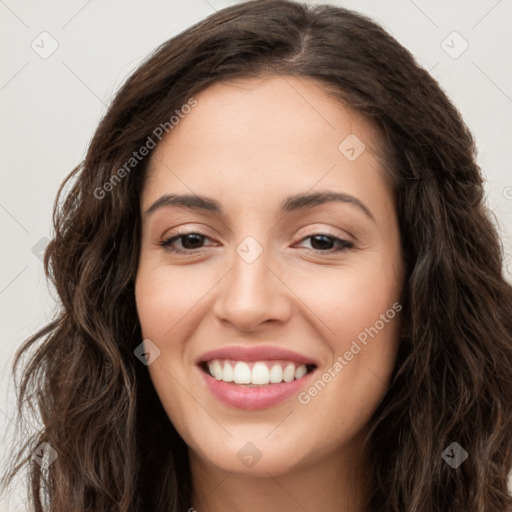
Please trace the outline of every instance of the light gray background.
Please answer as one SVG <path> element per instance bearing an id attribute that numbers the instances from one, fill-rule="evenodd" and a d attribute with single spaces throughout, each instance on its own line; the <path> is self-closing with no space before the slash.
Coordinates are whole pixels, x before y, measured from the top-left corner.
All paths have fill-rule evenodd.
<path id="1" fill-rule="evenodd" d="M 60 182 L 84 156 L 89 141 L 113 94 L 146 55 L 162 42 L 213 12 L 236 2 L 222 0 L 156 1 L 112 0 L 108 2 L 89 0 L 30 2 L 19 0 L 0 0 L 0 39 L 3 51 L 0 79 L 2 185 L 0 195 L 0 221 L 3 243 L 0 282 L 1 325 L 0 400 L 1 445 L 9 448 L 14 427 L 13 386 L 9 381 L 10 367 L 14 351 L 27 336 L 46 323 L 55 307 L 45 282 L 41 262 L 32 250 L 43 237 L 51 237 L 50 225 L 53 200 Z M 459 109 L 476 138 L 479 150 L 479 163 L 485 173 L 488 202 L 499 222 L 507 255 L 507 276 L 512 282 L 512 175 L 510 169 L 512 158 L 512 110 L 511 41 L 512 1 L 412 0 L 362 0 L 329 2 L 368 14 L 390 31 L 440 83 Z M 0 511 L 25 510 L 19 503 L 20 484 L 0 500 Z M 52 44 L 58 44 L 56 51 L 47 57 Z M 455 58 L 465 45 L 469 45 L 465 52 Z M 2 465 L 10 463 L 5 452 Z"/>

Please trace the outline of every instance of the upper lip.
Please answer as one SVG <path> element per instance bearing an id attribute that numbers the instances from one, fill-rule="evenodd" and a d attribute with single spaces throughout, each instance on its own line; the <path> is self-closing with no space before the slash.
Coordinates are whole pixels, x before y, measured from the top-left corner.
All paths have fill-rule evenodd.
<path id="1" fill-rule="evenodd" d="M 225 346 L 220 348 L 209 351 L 201 355 L 197 362 L 198 364 L 217 359 L 228 359 L 238 361 L 244 361 L 248 362 L 268 360 L 285 360 L 303 364 L 317 365 L 316 361 L 308 357 L 290 350 L 278 347 L 272 346 L 244 347 L 246 346 Z"/>

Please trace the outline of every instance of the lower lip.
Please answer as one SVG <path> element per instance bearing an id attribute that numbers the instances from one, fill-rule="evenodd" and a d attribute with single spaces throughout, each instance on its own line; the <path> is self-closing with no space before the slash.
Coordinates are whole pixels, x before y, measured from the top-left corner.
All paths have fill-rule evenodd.
<path id="1" fill-rule="evenodd" d="M 287 383 L 273 384 L 267 386 L 257 387 L 249 387 L 232 383 L 228 383 L 214 378 L 207 373 L 203 369 L 198 368 L 208 388 L 216 398 L 225 404 L 234 407 L 247 410 L 264 409 L 275 405 L 298 393 L 305 386 L 316 369 L 301 378 Z"/>

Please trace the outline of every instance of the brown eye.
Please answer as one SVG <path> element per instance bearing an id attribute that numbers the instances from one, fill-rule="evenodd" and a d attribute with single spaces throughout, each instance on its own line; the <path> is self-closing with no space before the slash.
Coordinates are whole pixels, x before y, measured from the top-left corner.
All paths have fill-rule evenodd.
<path id="1" fill-rule="evenodd" d="M 318 252 L 338 252 L 347 250 L 353 247 L 353 244 L 350 242 L 331 235 L 319 233 L 314 235 L 309 236 L 302 239 L 301 242 L 304 242 L 306 240 L 311 239 L 311 250 Z M 332 247 L 337 245 L 337 243 L 338 247 Z"/>
<path id="2" fill-rule="evenodd" d="M 207 236 L 200 233 L 194 232 L 188 232 L 175 235 L 167 239 L 159 244 L 166 250 L 172 252 L 176 252 L 183 253 L 196 250 L 202 248 L 202 244 L 204 241 L 204 239 L 209 239 Z M 177 241 L 181 241 L 181 247 L 177 247 L 173 245 Z"/>

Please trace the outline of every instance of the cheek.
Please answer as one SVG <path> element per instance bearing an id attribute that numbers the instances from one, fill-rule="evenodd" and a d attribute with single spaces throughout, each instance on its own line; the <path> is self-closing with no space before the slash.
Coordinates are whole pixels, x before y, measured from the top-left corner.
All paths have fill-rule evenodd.
<path id="1" fill-rule="evenodd" d="M 184 267 L 173 268 L 169 266 L 150 265 L 142 263 L 138 271 L 135 288 L 137 310 L 142 330 L 144 336 L 162 340 L 166 339 L 170 330 L 174 329 L 175 324 L 189 313 L 205 293 L 203 289 L 206 285 L 203 278 L 202 285 L 198 277 Z"/>
<path id="2" fill-rule="evenodd" d="M 391 256 L 377 252 L 362 256 L 352 265 L 318 269 L 297 277 L 289 274 L 286 279 L 299 297 L 303 298 L 305 303 L 319 321 L 316 325 L 323 325 L 323 331 L 336 350 L 343 350 L 347 340 L 354 338 L 366 328 L 374 325 L 381 315 L 386 313 L 400 297 L 401 285 L 399 272 L 396 272 L 396 263 Z M 399 315 L 392 311 L 393 318 Z"/>
<path id="3" fill-rule="evenodd" d="M 331 392 L 343 398 L 340 403 L 328 392 L 323 392 L 315 404 L 330 407 L 334 404 L 345 403 L 337 412 L 342 416 L 349 410 L 370 414 L 385 392 L 395 363 L 399 340 L 401 303 L 400 305 L 401 278 L 394 259 L 384 254 L 375 252 L 367 257 L 359 259 L 357 267 L 333 268 L 301 283 L 297 281 L 294 286 L 299 296 L 307 297 L 306 302 L 308 307 L 320 321 L 316 322 L 329 346 L 331 361 L 327 362 L 329 371 L 324 380 Z M 332 368 L 337 360 L 339 365 Z M 319 384 L 319 390 L 324 388 Z M 311 393 L 316 396 L 314 389 Z"/>
<path id="4" fill-rule="evenodd" d="M 318 448 L 331 447 L 346 442 L 358 433 L 364 430 L 387 391 L 395 363 L 399 340 L 399 315 L 391 302 L 382 308 L 373 304 L 366 304 L 365 312 L 349 309 L 347 301 L 346 315 L 340 314 L 327 318 L 337 335 L 331 338 L 332 359 L 319 373 L 314 381 L 298 395 L 298 401 L 301 405 L 300 413 L 307 424 L 309 417 L 314 416 L 318 423 L 309 426 L 307 434 L 323 440 Z M 387 316 L 388 324 L 379 318 L 381 313 Z"/>
<path id="5" fill-rule="evenodd" d="M 184 319 L 198 298 L 194 298 L 198 291 L 194 292 L 194 287 L 182 277 L 182 273 L 178 271 L 170 272 L 170 268 L 149 264 L 143 259 L 140 264 L 135 285 L 136 306 L 143 338 L 151 340 L 160 348 L 160 354 L 147 368 L 150 378 L 168 416 L 180 431 L 186 431 L 184 418 L 188 418 L 188 414 L 197 414 L 201 411 L 195 410 L 195 403 L 178 398 L 183 390 L 179 384 L 188 378 L 187 372 L 191 370 L 184 363 L 187 359 L 184 351 L 185 345 L 174 340 L 186 339 L 189 326 Z"/>

